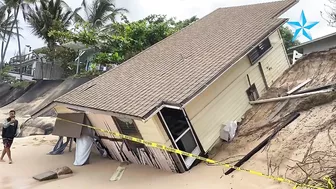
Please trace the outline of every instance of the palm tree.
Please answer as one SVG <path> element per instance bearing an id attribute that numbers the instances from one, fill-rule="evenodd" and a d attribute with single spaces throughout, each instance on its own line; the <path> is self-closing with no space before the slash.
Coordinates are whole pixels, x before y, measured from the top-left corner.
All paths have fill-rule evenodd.
<path id="1" fill-rule="evenodd" d="M 34 6 L 27 14 L 27 21 L 32 30 L 32 33 L 42 39 L 46 42 L 49 49 L 54 55 L 57 45 L 55 37 L 49 35 L 49 32 L 53 30 L 61 31 L 65 31 L 72 25 L 75 15 L 77 15 L 80 8 L 78 8 L 73 11 L 71 9 L 64 1 L 60 0 L 51 0 L 47 2 L 46 1 L 42 1 Z M 52 64 L 50 72 L 50 76 L 51 78 L 52 71 L 55 61 L 56 56 L 53 56 Z"/>
<path id="2" fill-rule="evenodd" d="M 0 32 L 1 50 L 1 55 L 0 70 L 2 69 L 4 61 L 5 42 L 7 41 L 7 36 L 11 36 L 16 33 L 14 33 L 11 29 L 11 25 L 15 25 L 14 17 L 10 9 L 6 9 L 8 8 L 2 3 L 0 3 Z"/>
<path id="3" fill-rule="evenodd" d="M 21 9 L 22 14 L 24 19 L 26 19 L 26 14 L 28 9 L 29 11 L 29 4 L 34 3 L 35 3 L 39 0 L 4 0 L 5 5 L 9 11 L 14 11 L 14 21 L 12 24 L 10 31 L 13 31 L 14 27 L 16 28 L 16 32 L 18 45 L 19 54 L 20 72 L 20 80 L 22 80 L 22 68 L 21 51 L 20 36 L 18 24 L 18 16 Z M 8 46 L 10 41 L 11 35 L 9 35 L 6 41 L 6 44 L 2 53 L 1 56 L 2 64 L 6 54 Z"/>
<path id="4" fill-rule="evenodd" d="M 13 24 L 15 24 L 14 21 L 14 17 L 10 10 L 7 9 L 7 7 L 0 3 L 0 39 L 2 42 L 6 41 L 6 35 L 12 35 L 13 33 L 10 29 Z"/>
<path id="5" fill-rule="evenodd" d="M 79 21 L 91 23 L 92 27 L 98 28 L 104 26 L 106 23 L 111 22 L 116 22 L 116 16 L 124 13 L 128 12 L 128 10 L 124 8 L 116 8 L 114 1 L 115 0 L 95 0 L 88 6 L 87 0 L 83 0 L 82 5 L 84 9 L 85 17 L 76 17 L 78 22 Z"/>

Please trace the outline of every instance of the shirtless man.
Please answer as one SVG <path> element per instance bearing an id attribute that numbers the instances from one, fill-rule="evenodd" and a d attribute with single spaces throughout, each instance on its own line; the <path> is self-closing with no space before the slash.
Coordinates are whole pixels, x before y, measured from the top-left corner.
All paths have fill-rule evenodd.
<path id="1" fill-rule="evenodd" d="M 9 118 L 6 119 L 4 123 L 4 125 L 2 129 L 2 137 L 4 146 L 4 150 L 3 150 L 0 158 L 0 162 L 4 162 L 3 158 L 7 153 L 7 155 L 9 159 L 9 164 L 11 164 L 13 163 L 11 155 L 11 151 L 10 149 L 12 145 L 14 138 L 20 133 L 20 129 L 18 125 L 18 121 L 15 118 L 15 111 L 13 110 L 12 109 L 9 113 Z"/>

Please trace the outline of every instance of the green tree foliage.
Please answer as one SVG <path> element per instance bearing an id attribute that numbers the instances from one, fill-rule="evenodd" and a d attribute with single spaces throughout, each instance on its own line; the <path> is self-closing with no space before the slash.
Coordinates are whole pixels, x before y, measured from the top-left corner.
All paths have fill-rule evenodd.
<path id="1" fill-rule="evenodd" d="M 26 20 L 26 14 L 30 9 L 30 4 L 37 3 L 39 0 L 4 0 L 5 1 L 3 1 L 7 9 L 9 16 L 11 12 L 14 12 L 14 21 L 10 29 L 11 33 L 15 27 L 16 31 L 16 36 L 18 45 L 19 57 L 21 57 L 21 46 L 19 29 L 18 22 L 18 16 L 21 10 L 24 20 Z M 10 41 L 11 35 L 8 35 L 6 43 L 6 45 L 2 45 L 1 58 L 1 64 L 5 63 L 4 62 L 4 60 L 7 50 L 8 46 Z M 19 59 L 20 63 L 20 80 L 22 80 L 21 59 Z M 41 1 L 47 1 L 45 0 L 40 0 Z"/>
<path id="2" fill-rule="evenodd" d="M 47 56 L 48 61 L 52 62 L 52 66 L 50 70 L 50 76 L 53 72 L 53 67 L 55 63 L 59 62 L 63 68 L 68 68 L 64 64 L 70 63 L 68 61 L 64 62 L 63 57 L 67 60 L 67 58 L 73 54 L 68 55 L 68 52 L 72 53 L 72 51 L 68 51 L 61 47 L 57 46 L 57 40 L 54 36 L 50 36 L 49 33 L 50 31 L 55 30 L 62 32 L 66 32 L 68 28 L 72 25 L 75 17 L 80 9 L 79 7 L 73 11 L 71 9 L 64 1 L 60 0 L 50 0 L 48 1 L 41 1 L 39 4 L 35 4 L 34 8 L 29 11 L 26 16 L 27 17 L 27 21 L 32 30 L 32 33 L 45 41 L 47 44 L 48 49 L 44 52 Z M 65 69 L 66 72 L 70 70 Z"/>
<path id="3" fill-rule="evenodd" d="M 10 36 L 16 33 L 12 31 L 11 28 L 11 27 L 14 23 L 15 25 L 14 16 L 9 8 L 8 10 L 7 7 L 3 4 L 0 1 L 0 41 L 4 42 L 7 41 L 6 36 Z"/>
<path id="4" fill-rule="evenodd" d="M 7 49 L 5 47 L 7 43 L 5 42 L 8 41 L 10 37 L 15 36 L 15 34 L 17 33 L 13 32 L 12 26 L 14 26 L 16 21 L 15 22 L 14 16 L 11 10 L 4 4 L 0 2 L 0 32 L 1 50 L 1 54 L 0 71 L 3 67 L 5 55 Z"/>
<path id="5" fill-rule="evenodd" d="M 116 8 L 114 1 L 115 0 L 95 0 L 88 4 L 88 0 L 83 0 L 82 5 L 82 9 L 83 7 L 85 15 L 86 16 L 82 17 L 78 15 L 77 14 L 76 21 L 82 22 L 86 22 L 90 23 L 90 26 L 96 28 L 104 26 L 108 23 L 110 22 L 114 23 L 116 22 L 116 18 L 118 15 L 122 15 L 124 13 L 128 12 L 128 10 L 124 8 Z"/>
<path id="6" fill-rule="evenodd" d="M 60 65 L 64 72 L 63 75 L 63 77 L 67 77 L 75 74 L 76 72 L 76 68 L 75 59 L 77 58 L 78 54 L 75 50 L 61 46 L 56 46 L 55 49 L 51 49 L 47 47 L 42 48 L 35 52 L 38 54 L 44 54 L 46 58 L 45 61 L 46 61 L 50 62 L 55 61 L 56 64 Z"/>
<path id="7" fill-rule="evenodd" d="M 48 35 L 49 32 L 53 30 L 61 31 L 62 32 L 67 31 L 67 28 L 74 22 L 72 22 L 75 16 L 80 9 L 78 7 L 76 10 L 72 11 L 66 3 L 61 0 L 52 0 L 48 1 L 42 1 L 38 4 L 35 4 L 35 7 L 27 13 L 26 18 L 27 16 L 27 21 L 32 30 L 33 34 L 44 40 L 48 45 L 49 49 L 56 45 L 56 39 L 52 36 Z"/>
<path id="8" fill-rule="evenodd" d="M 301 44 L 300 43 L 298 40 L 292 41 L 294 35 L 292 31 L 287 27 L 281 27 L 280 30 L 281 35 L 283 39 L 285 47 L 287 50 L 291 47 Z"/>
<path id="9" fill-rule="evenodd" d="M 9 71 L 13 68 L 9 66 L 4 66 L 3 69 L 0 70 L 0 82 L 4 81 L 11 82 L 15 80 L 15 78 L 9 75 L 9 73 L 8 75 Z"/>
<path id="10" fill-rule="evenodd" d="M 50 32 L 49 35 L 58 37 L 61 42 L 68 41 L 80 42 L 89 46 L 96 48 L 99 52 L 94 60 L 94 63 L 103 65 L 112 64 L 119 64 L 130 58 L 149 47 L 187 26 L 197 20 L 196 16 L 182 21 L 177 21 L 172 18 L 168 18 L 163 15 L 151 15 L 143 19 L 135 22 L 129 22 L 126 17 L 122 17 L 122 22 L 118 23 L 113 23 L 103 30 L 96 29 L 90 26 L 90 24 L 83 24 L 79 25 L 72 31 L 65 32 L 55 31 Z"/>

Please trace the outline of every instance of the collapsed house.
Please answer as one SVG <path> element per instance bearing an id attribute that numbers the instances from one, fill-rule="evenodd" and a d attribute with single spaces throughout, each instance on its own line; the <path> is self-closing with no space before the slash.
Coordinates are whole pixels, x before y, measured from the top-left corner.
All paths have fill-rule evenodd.
<path id="1" fill-rule="evenodd" d="M 105 130 L 121 133 L 148 141 L 152 141 L 197 155 L 206 155 L 219 140 L 220 130 L 229 121 L 240 120 L 246 111 L 251 108 L 249 102 L 258 99 L 290 65 L 279 29 L 288 19 L 279 19 L 279 16 L 293 6 L 297 2 L 293 0 L 275 2 L 218 9 L 198 21 L 147 49 L 116 68 L 84 84 L 62 96 L 33 116 L 38 116 L 52 108 L 59 106 L 63 106 L 80 112 L 80 116 L 66 116 L 68 120 L 79 123 L 84 123 Z M 101 139 L 111 157 L 116 160 L 148 165 L 173 172 L 184 172 L 190 169 L 196 163 L 194 158 L 171 153 L 114 137 L 114 136 L 97 130 L 96 133 Z M 65 136 L 71 133 L 75 137 L 81 137 L 82 127 L 72 123 L 65 123 L 59 120 L 55 125 L 63 128 L 58 134 Z"/>

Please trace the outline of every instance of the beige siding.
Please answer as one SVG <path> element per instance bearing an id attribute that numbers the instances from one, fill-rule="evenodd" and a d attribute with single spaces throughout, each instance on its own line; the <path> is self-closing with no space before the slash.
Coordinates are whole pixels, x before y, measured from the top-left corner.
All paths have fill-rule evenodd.
<path id="1" fill-rule="evenodd" d="M 247 57 L 246 56 L 231 68 L 218 79 L 204 91 L 189 103 L 185 108 L 193 126 L 205 151 L 209 151 L 218 139 L 221 126 L 231 120 L 239 120 L 250 107 L 246 91 L 249 87 L 247 76 L 248 74 L 252 85 L 255 82 L 260 95 L 264 92 L 266 87 L 259 68 L 258 63 L 253 65 L 252 65 Z M 265 71 L 265 75 L 272 81 L 282 74 L 284 70 L 288 68 L 288 64 L 284 50 L 282 46 L 282 42 L 277 32 L 276 32 L 269 37 L 273 47 L 272 50 L 265 55 L 260 61 L 263 66 L 272 66 L 272 70 Z"/>
<path id="2" fill-rule="evenodd" d="M 255 83 L 260 94 L 266 89 L 257 64 L 252 66 L 247 58 L 244 58 L 206 90 L 203 92 L 210 95 L 201 95 L 196 98 L 186 106 L 186 111 L 188 115 L 192 115 L 190 119 L 193 126 L 205 151 L 208 151 L 218 138 L 221 125 L 232 120 L 239 120 L 244 113 L 250 108 L 249 102 L 246 91 L 249 87 L 247 76 L 248 73 L 252 84 Z M 240 75 L 234 72 L 239 71 L 240 69 Z"/>
<path id="3" fill-rule="evenodd" d="M 157 115 L 156 115 L 146 122 L 135 120 L 135 122 L 144 140 L 160 143 L 160 144 L 171 145 L 171 143 L 166 133 L 163 128 L 159 119 Z"/>
<path id="4" fill-rule="evenodd" d="M 267 56 L 263 57 L 260 61 L 262 65 L 268 85 L 269 86 L 271 86 L 276 80 L 278 78 L 282 75 L 285 70 L 289 68 L 289 61 L 283 45 L 283 42 L 278 32 L 276 32 L 270 36 L 270 40 L 273 48 Z"/>
<path id="5" fill-rule="evenodd" d="M 134 163 L 140 164 L 147 165 L 161 169 L 174 172 L 178 172 L 179 170 L 172 156 L 177 156 L 156 148 L 147 147 L 143 148 L 138 148 L 136 151 L 128 149 L 123 141 L 113 141 L 105 139 L 102 139 L 102 143 L 106 146 L 112 157 L 114 159 L 122 162 L 127 161 Z M 155 122 L 156 122 L 157 117 L 155 117 L 150 120 L 144 124 L 144 123 L 136 121 L 139 129 L 144 139 L 153 141 L 154 140 L 158 140 L 165 141 L 164 137 L 162 138 L 159 136 L 163 135 Z M 114 132 L 119 132 L 111 116 L 99 114 L 88 113 L 86 114 L 90 121 L 93 126 L 101 129 L 108 130 Z M 99 136 L 103 136 L 111 138 L 115 138 L 112 134 L 103 132 L 96 130 Z M 152 134 L 156 135 L 158 136 L 152 136 Z"/>

